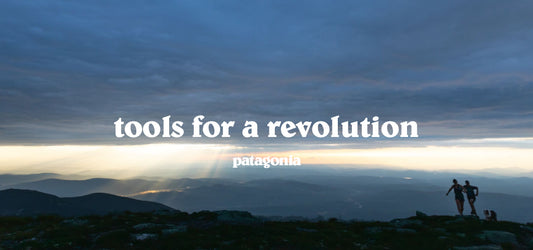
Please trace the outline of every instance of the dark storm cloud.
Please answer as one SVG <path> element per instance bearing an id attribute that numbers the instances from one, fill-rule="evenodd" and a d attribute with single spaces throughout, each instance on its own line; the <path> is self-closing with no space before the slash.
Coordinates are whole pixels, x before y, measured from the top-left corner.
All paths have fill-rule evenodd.
<path id="1" fill-rule="evenodd" d="M 120 116 L 132 120 L 155 120 L 169 114 L 186 122 L 199 113 L 218 120 L 326 120 L 336 113 L 349 120 L 357 120 L 372 115 L 379 115 L 388 120 L 418 120 L 426 137 L 462 138 L 467 137 L 531 136 L 533 88 L 531 70 L 533 63 L 531 44 L 533 40 L 533 3 L 526 1 L 442 1 L 429 4 L 425 1 L 404 3 L 377 1 L 357 3 L 352 1 L 328 3 L 318 1 L 240 2 L 158 1 L 151 3 L 140 1 L 71 2 L 65 1 L 5 1 L 0 4 L 0 139 L 3 144 L 18 143 L 114 143 L 112 122 Z"/>

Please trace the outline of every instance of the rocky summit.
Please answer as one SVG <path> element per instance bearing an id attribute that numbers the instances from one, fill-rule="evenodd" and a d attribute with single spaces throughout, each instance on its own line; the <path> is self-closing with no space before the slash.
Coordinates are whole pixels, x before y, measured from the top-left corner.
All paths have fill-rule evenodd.
<path id="1" fill-rule="evenodd" d="M 533 224 L 523 224 L 511 222 L 490 222 L 471 216 L 430 216 L 418 211 L 414 217 L 397 219 L 387 222 L 365 221 L 344 221 L 333 218 L 312 220 L 294 219 L 283 220 L 254 216 L 247 212 L 235 211 L 224 211 L 187 213 L 176 211 L 158 211 L 141 213 L 123 212 L 100 215 L 75 217 L 45 216 L 21 217 L 17 216 L 0 217 L 0 249 L 92 249 L 96 248 L 119 249 L 127 248 L 174 249 L 466 249 L 533 249 Z"/>

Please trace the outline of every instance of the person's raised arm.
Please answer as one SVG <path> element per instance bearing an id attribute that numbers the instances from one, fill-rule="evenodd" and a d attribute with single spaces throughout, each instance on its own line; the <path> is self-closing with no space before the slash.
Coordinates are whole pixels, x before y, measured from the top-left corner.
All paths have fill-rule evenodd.
<path id="1" fill-rule="evenodd" d="M 450 192 L 454 187 L 454 185 L 452 185 L 446 194 L 447 196 Z"/>

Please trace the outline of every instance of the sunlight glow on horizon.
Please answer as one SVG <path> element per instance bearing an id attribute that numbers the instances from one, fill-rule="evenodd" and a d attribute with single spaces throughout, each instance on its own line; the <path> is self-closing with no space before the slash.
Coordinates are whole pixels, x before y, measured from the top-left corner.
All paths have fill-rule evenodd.
<path id="1" fill-rule="evenodd" d="M 533 172 L 533 167 L 531 164 L 531 155 L 533 155 L 533 149 L 512 148 L 504 147 L 472 147 L 450 146 L 428 146 L 426 147 L 400 147 L 368 149 L 340 149 L 308 150 L 281 152 L 274 152 L 254 154 L 254 156 L 263 157 L 272 155 L 283 156 L 291 155 L 300 157 L 303 165 L 308 164 L 325 164 L 348 165 L 353 164 L 358 165 L 383 166 L 431 171 L 436 170 L 480 170 L 490 168 L 519 168 Z"/>
<path id="2" fill-rule="evenodd" d="M 0 173 L 20 173 L 24 174 L 48 172 L 63 174 L 88 174 L 105 175 L 111 177 L 131 177 L 144 175 L 154 171 L 169 170 L 201 162 L 207 172 L 218 160 L 218 155 L 228 150 L 239 148 L 229 145 L 203 144 L 147 144 L 145 145 L 122 145 L 118 146 L 100 145 L 76 145 L 54 146 L 0 146 Z"/>
<path id="3" fill-rule="evenodd" d="M 52 146 L 0 146 L 0 173 L 24 174 L 49 172 L 63 174 L 96 175 L 114 178 L 127 178 L 139 176 L 166 176 L 173 177 L 191 169 L 195 171 L 197 177 L 218 177 L 221 171 L 232 167 L 231 163 L 232 157 L 252 156 L 261 157 L 272 156 L 285 157 L 292 155 L 301 159 L 303 169 L 308 164 L 366 166 L 385 166 L 393 168 L 434 171 L 439 170 L 462 170 L 477 171 L 489 168 L 508 168 L 521 169 L 527 172 L 533 172 L 530 155 L 533 155 L 533 138 L 514 138 L 500 139 L 487 139 L 465 140 L 465 145 L 442 146 L 442 145 L 423 146 L 367 148 L 347 148 L 341 145 L 310 149 L 299 147 L 283 150 L 272 148 L 266 151 L 263 147 L 208 144 L 157 144 L 135 145 L 94 145 Z M 501 146 L 485 146 L 486 141 L 502 142 Z M 508 142 L 520 142 L 520 147 L 509 147 Z"/>

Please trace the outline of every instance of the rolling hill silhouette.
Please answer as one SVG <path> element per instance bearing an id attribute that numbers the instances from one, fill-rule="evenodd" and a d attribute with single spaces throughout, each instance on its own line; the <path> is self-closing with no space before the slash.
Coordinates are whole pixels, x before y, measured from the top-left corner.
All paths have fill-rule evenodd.
<path id="1" fill-rule="evenodd" d="M 9 216 L 13 215 L 20 216 L 28 216 L 46 214 L 54 214 L 62 216 L 102 215 L 112 212 L 126 211 L 137 212 L 145 212 L 163 210 L 174 210 L 164 205 L 154 202 L 144 201 L 123 197 L 102 193 L 96 193 L 78 197 L 66 198 L 62 198 L 52 195 L 31 190 L 8 189 L 0 191 L 0 216 Z"/>

